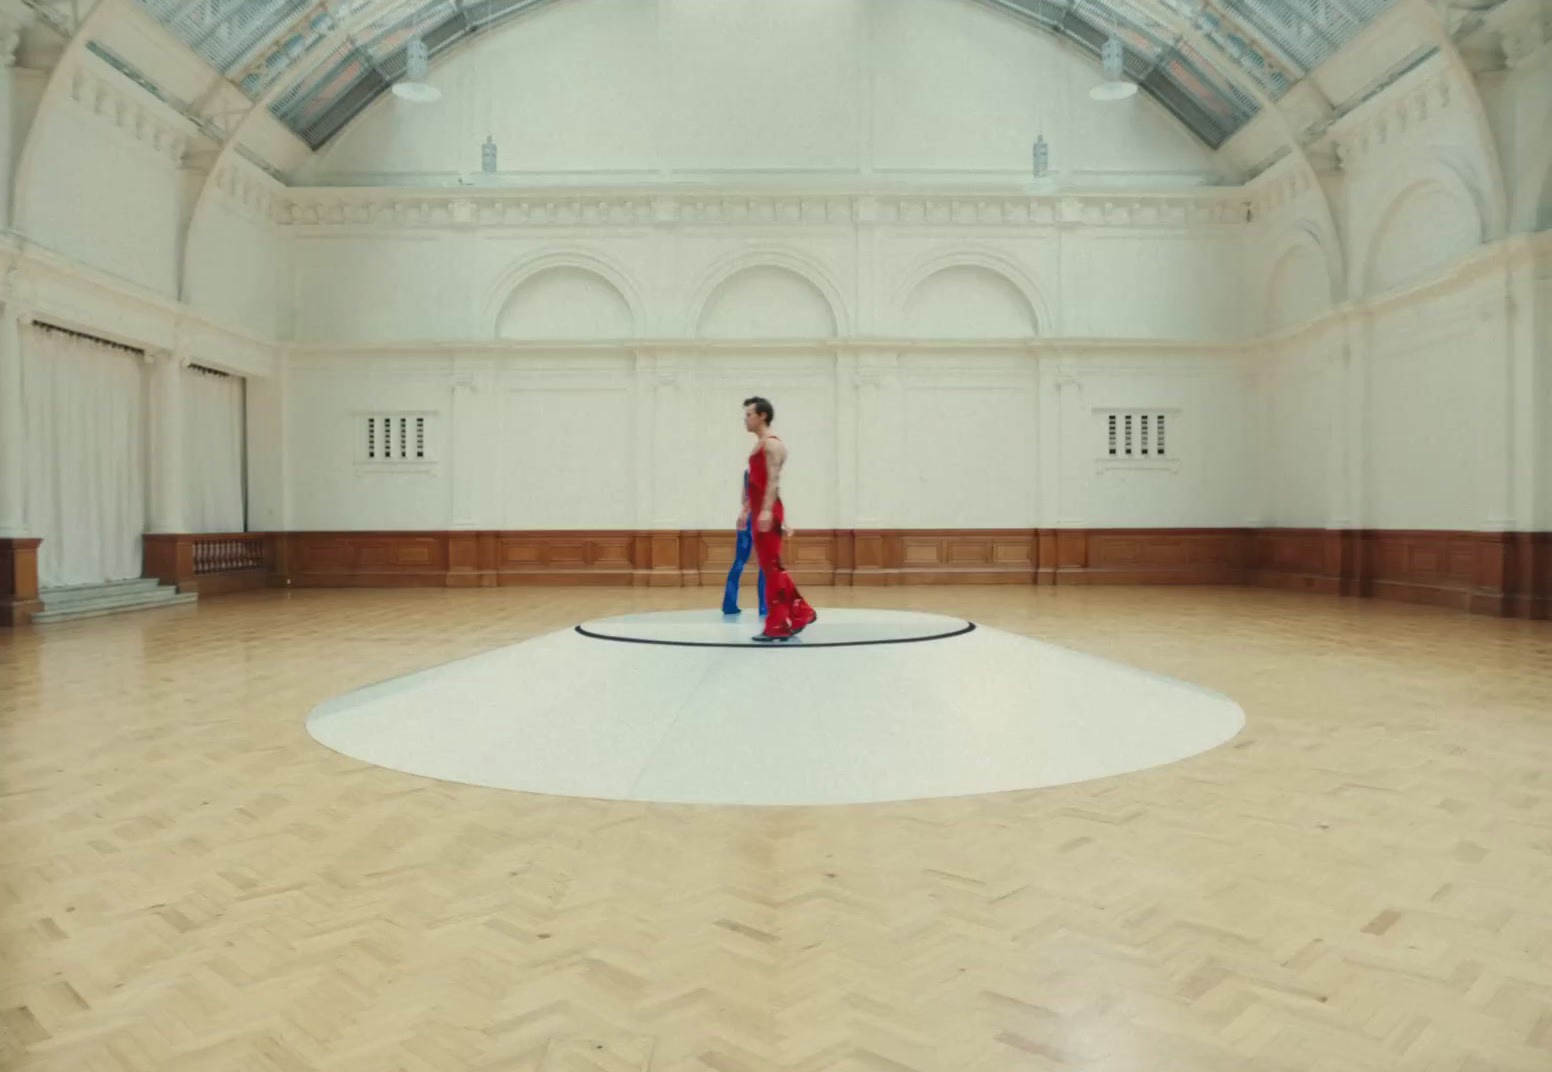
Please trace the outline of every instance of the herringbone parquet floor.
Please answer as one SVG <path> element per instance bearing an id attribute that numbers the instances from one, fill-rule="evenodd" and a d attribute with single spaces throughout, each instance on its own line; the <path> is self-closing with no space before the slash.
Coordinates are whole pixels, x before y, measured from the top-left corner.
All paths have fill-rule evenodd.
<path id="1" fill-rule="evenodd" d="M 608 613 L 693 606 L 706 591 L 365 591 L 257 593 L 156 613 L 0 633 L 0 1067 L 31 1072 L 338 1070 L 342 1072 L 1112 1072 L 1548 1072 L 1552 1067 L 1552 624 L 1497 621 L 1446 611 L 1243 589 L 816 589 L 820 606 L 884 606 L 958 614 L 1200 683 L 1233 696 L 1248 712 L 1247 730 L 1223 748 L 1162 769 L 1068 787 L 948 801 L 827 809 L 690 808 L 561 799 L 444 784 L 365 766 L 315 745 L 302 726 L 307 709 L 338 691 Z"/>

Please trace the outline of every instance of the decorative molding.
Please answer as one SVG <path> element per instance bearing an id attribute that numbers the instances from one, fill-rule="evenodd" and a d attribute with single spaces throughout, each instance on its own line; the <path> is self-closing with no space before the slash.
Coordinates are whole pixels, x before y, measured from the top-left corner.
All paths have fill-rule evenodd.
<path id="1" fill-rule="evenodd" d="M 1542 3 L 1528 3 L 1505 16 L 1499 24 L 1499 41 L 1508 67 L 1512 69 L 1530 60 L 1552 41 L 1552 7 Z"/>
<path id="2" fill-rule="evenodd" d="M 764 196 L 714 195 L 697 197 L 679 197 L 667 202 L 673 208 L 672 222 L 690 225 L 702 224 L 737 225 L 762 224 L 811 225 L 852 224 L 860 218 L 858 199 L 844 196 Z M 659 223 L 671 222 L 659 216 Z"/>
<path id="3" fill-rule="evenodd" d="M 461 354 L 520 355 L 559 359 L 584 355 L 653 357 L 715 354 L 744 356 L 788 354 L 805 356 L 857 354 L 938 355 L 957 353 L 1035 355 L 1054 352 L 1126 356 L 1146 361 L 1153 355 L 1221 358 L 1242 355 L 1248 343 L 1242 340 L 1083 337 L 1075 338 L 957 339 L 927 339 L 884 337 L 804 340 L 669 338 L 580 341 L 573 339 L 509 339 L 477 340 L 416 339 L 388 342 L 295 344 L 292 350 L 298 359 L 341 357 L 448 356 Z"/>
<path id="4" fill-rule="evenodd" d="M 262 170 L 242 159 L 234 159 L 222 165 L 218 173 L 211 177 L 211 188 L 228 203 L 252 218 L 268 223 L 274 223 L 280 206 L 286 202 L 286 186 Z"/>
<path id="5" fill-rule="evenodd" d="M 23 34 L 30 20 L 24 18 L 17 13 L 8 11 L 0 14 L 0 65 L 12 68 L 15 64 L 16 54 L 22 40 Z"/>
<path id="6" fill-rule="evenodd" d="M 1042 196 L 1030 195 L 927 194 L 892 194 L 876 196 L 880 222 L 917 226 L 1009 225 L 1172 228 L 1246 223 L 1244 191 L 1222 190 L 1206 195 L 1167 195 L 1145 196 L 1111 194 Z"/>
<path id="7" fill-rule="evenodd" d="M 561 193 L 471 197 L 467 190 L 419 191 L 293 189 L 275 204 L 273 217 L 280 225 L 319 227 L 339 226 L 366 227 L 594 227 L 645 226 L 661 222 L 659 200 L 646 196 Z"/>
<path id="8" fill-rule="evenodd" d="M 157 114 L 160 109 L 149 105 L 149 96 L 137 88 L 131 89 L 116 72 L 97 73 L 82 62 L 70 75 L 69 93 L 71 101 L 81 108 L 108 122 L 127 136 L 176 165 L 181 165 L 190 146 L 192 126 L 185 121 Z"/>
<path id="9" fill-rule="evenodd" d="M 275 206 L 272 217 L 281 225 L 313 227 L 451 227 L 590 228 L 701 226 L 852 227 L 862 222 L 911 226 L 1007 226 L 1168 228 L 1243 225 L 1247 218 L 1244 188 L 1214 188 L 1186 193 L 1130 194 L 1116 193 L 1046 196 L 1006 192 L 986 193 L 946 190 L 806 194 L 721 191 L 674 193 L 639 191 L 593 194 L 570 191 L 469 190 L 464 188 L 401 190 L 370 188 L 293 188 Z"/>
<path id="10" fill-rule="evenodd" d="M 1480 246 L 1436 276 L 1408 283 L 1392 290 L 1341 303 L 1311 319 L 1276 332 L 1247 340 L 1243 345 L 1258 352 L 1275 348 L 1333 330 L 1354 319 L 1372 319 L 1408 305 L 1436 300 L 1480 283 L 1483 277 L 1494 272 L 1507 272 L 1518 266 L 1534 263 L 1538 258 L 1552 256 L 1552 231 L 1541 235 L 1513 235 Z"/>
<path id="11" fill-rule="evenodd" d="M 1255 220 L 1260 222 L 1265 218 L 1295 207 L 1306 194 L 1313 192 L 1318 195 L 1310 169 L 1302 166 L 1297 156 L 1290 155 L 1252 180 L 1247 187 L 1249 207 Z"/>
<path id="12" fill-rule="evenodd" d="M 12 262 L 5 268 L 3 281 L 0 281 L 0 304 L 4 305 L 7 312 L 14 313 L 19 323 L 25 325 L 31 323 L 35 314 L 37 298 L 34 282 L 20 262 Z"/>
<path id="13" fill-rule="evenodd" d="M 172 298 L 33 245 L 18 246 L 17 239 L 0 237 L 0 258 L 9 260 L 8 277 L 17 274 L 25 280 L 20 293 L 28 298 L 27 312 L 65 326 L 143 349 L 169 349 L 184 346 L 199 363 L 244 376 L 267 376 L 275 372 L 279 345 L 218 322 Z"/>
<path id="14" fill-rule="evenodd" d="M 1441 67 L 1409 86 L 1398 85 L 1335 122 L 1329 132 L 1340 168 L 1350 170 L 1391 143 L 1400 139 L 1410 130 L 1439 121 L 1440 117 L 1451 113 L 1463 96 L 1450 69 Z"/>

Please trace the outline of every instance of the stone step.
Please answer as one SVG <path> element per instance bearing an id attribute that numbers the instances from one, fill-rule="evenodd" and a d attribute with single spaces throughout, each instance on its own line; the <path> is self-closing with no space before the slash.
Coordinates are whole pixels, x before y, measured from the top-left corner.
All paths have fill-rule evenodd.
<path id="1" fill-rule="evenodd" d="M 164 607 L 190 604 L 197 601 L 197 593 L 178 593 L 174 587 L 128 587 L 116 586 L 101 586 L 103 590 L 96 598 L 73 598 L 61 604 L 45 600 L 44 609 L 33 615 L 31 621 L 37 625 Z"/>
<path id="2" fill-rule="evenodd" d="M 112 596 L 127 596 L 137 592 L 143 593 L 157 591 L 160 582 L 155 578 L 135 578 L 103 583 L 45 588 L 40 590 L 39 597 L 49 608 L 58 609 L 80 602 L 89 602 Z"/>

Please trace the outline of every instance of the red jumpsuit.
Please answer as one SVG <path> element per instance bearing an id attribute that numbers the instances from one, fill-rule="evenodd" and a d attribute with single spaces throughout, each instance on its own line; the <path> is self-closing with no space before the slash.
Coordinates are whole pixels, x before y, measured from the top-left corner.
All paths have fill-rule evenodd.
<path id="1" fill-rule="evenodd" d="M 768 612 L 763 635 L 769 637 L 789 637 L 800 632 L 818 616 L 802 597 L 781 561 L 781 551 L 784 508 L 779 496 L 772 505 L 772 518 L 769 531 L 760 531 L 759 520 L 769 482 L 769 475 L 764 440 L 760 440 L 750 458 L 748 500 L 754 528 L 753 539 L 758 561 L 766 582 Z"/>

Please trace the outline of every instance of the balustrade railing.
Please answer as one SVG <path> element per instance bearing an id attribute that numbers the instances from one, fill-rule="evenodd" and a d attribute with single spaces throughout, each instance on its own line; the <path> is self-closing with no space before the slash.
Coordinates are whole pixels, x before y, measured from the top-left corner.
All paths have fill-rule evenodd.
<path id="1" fill-rule="evenodd" d="M 266 551 L 268 540 L 265 534 L 199 534 L 192 537 L 195 575 L 267 568 Z"/>

